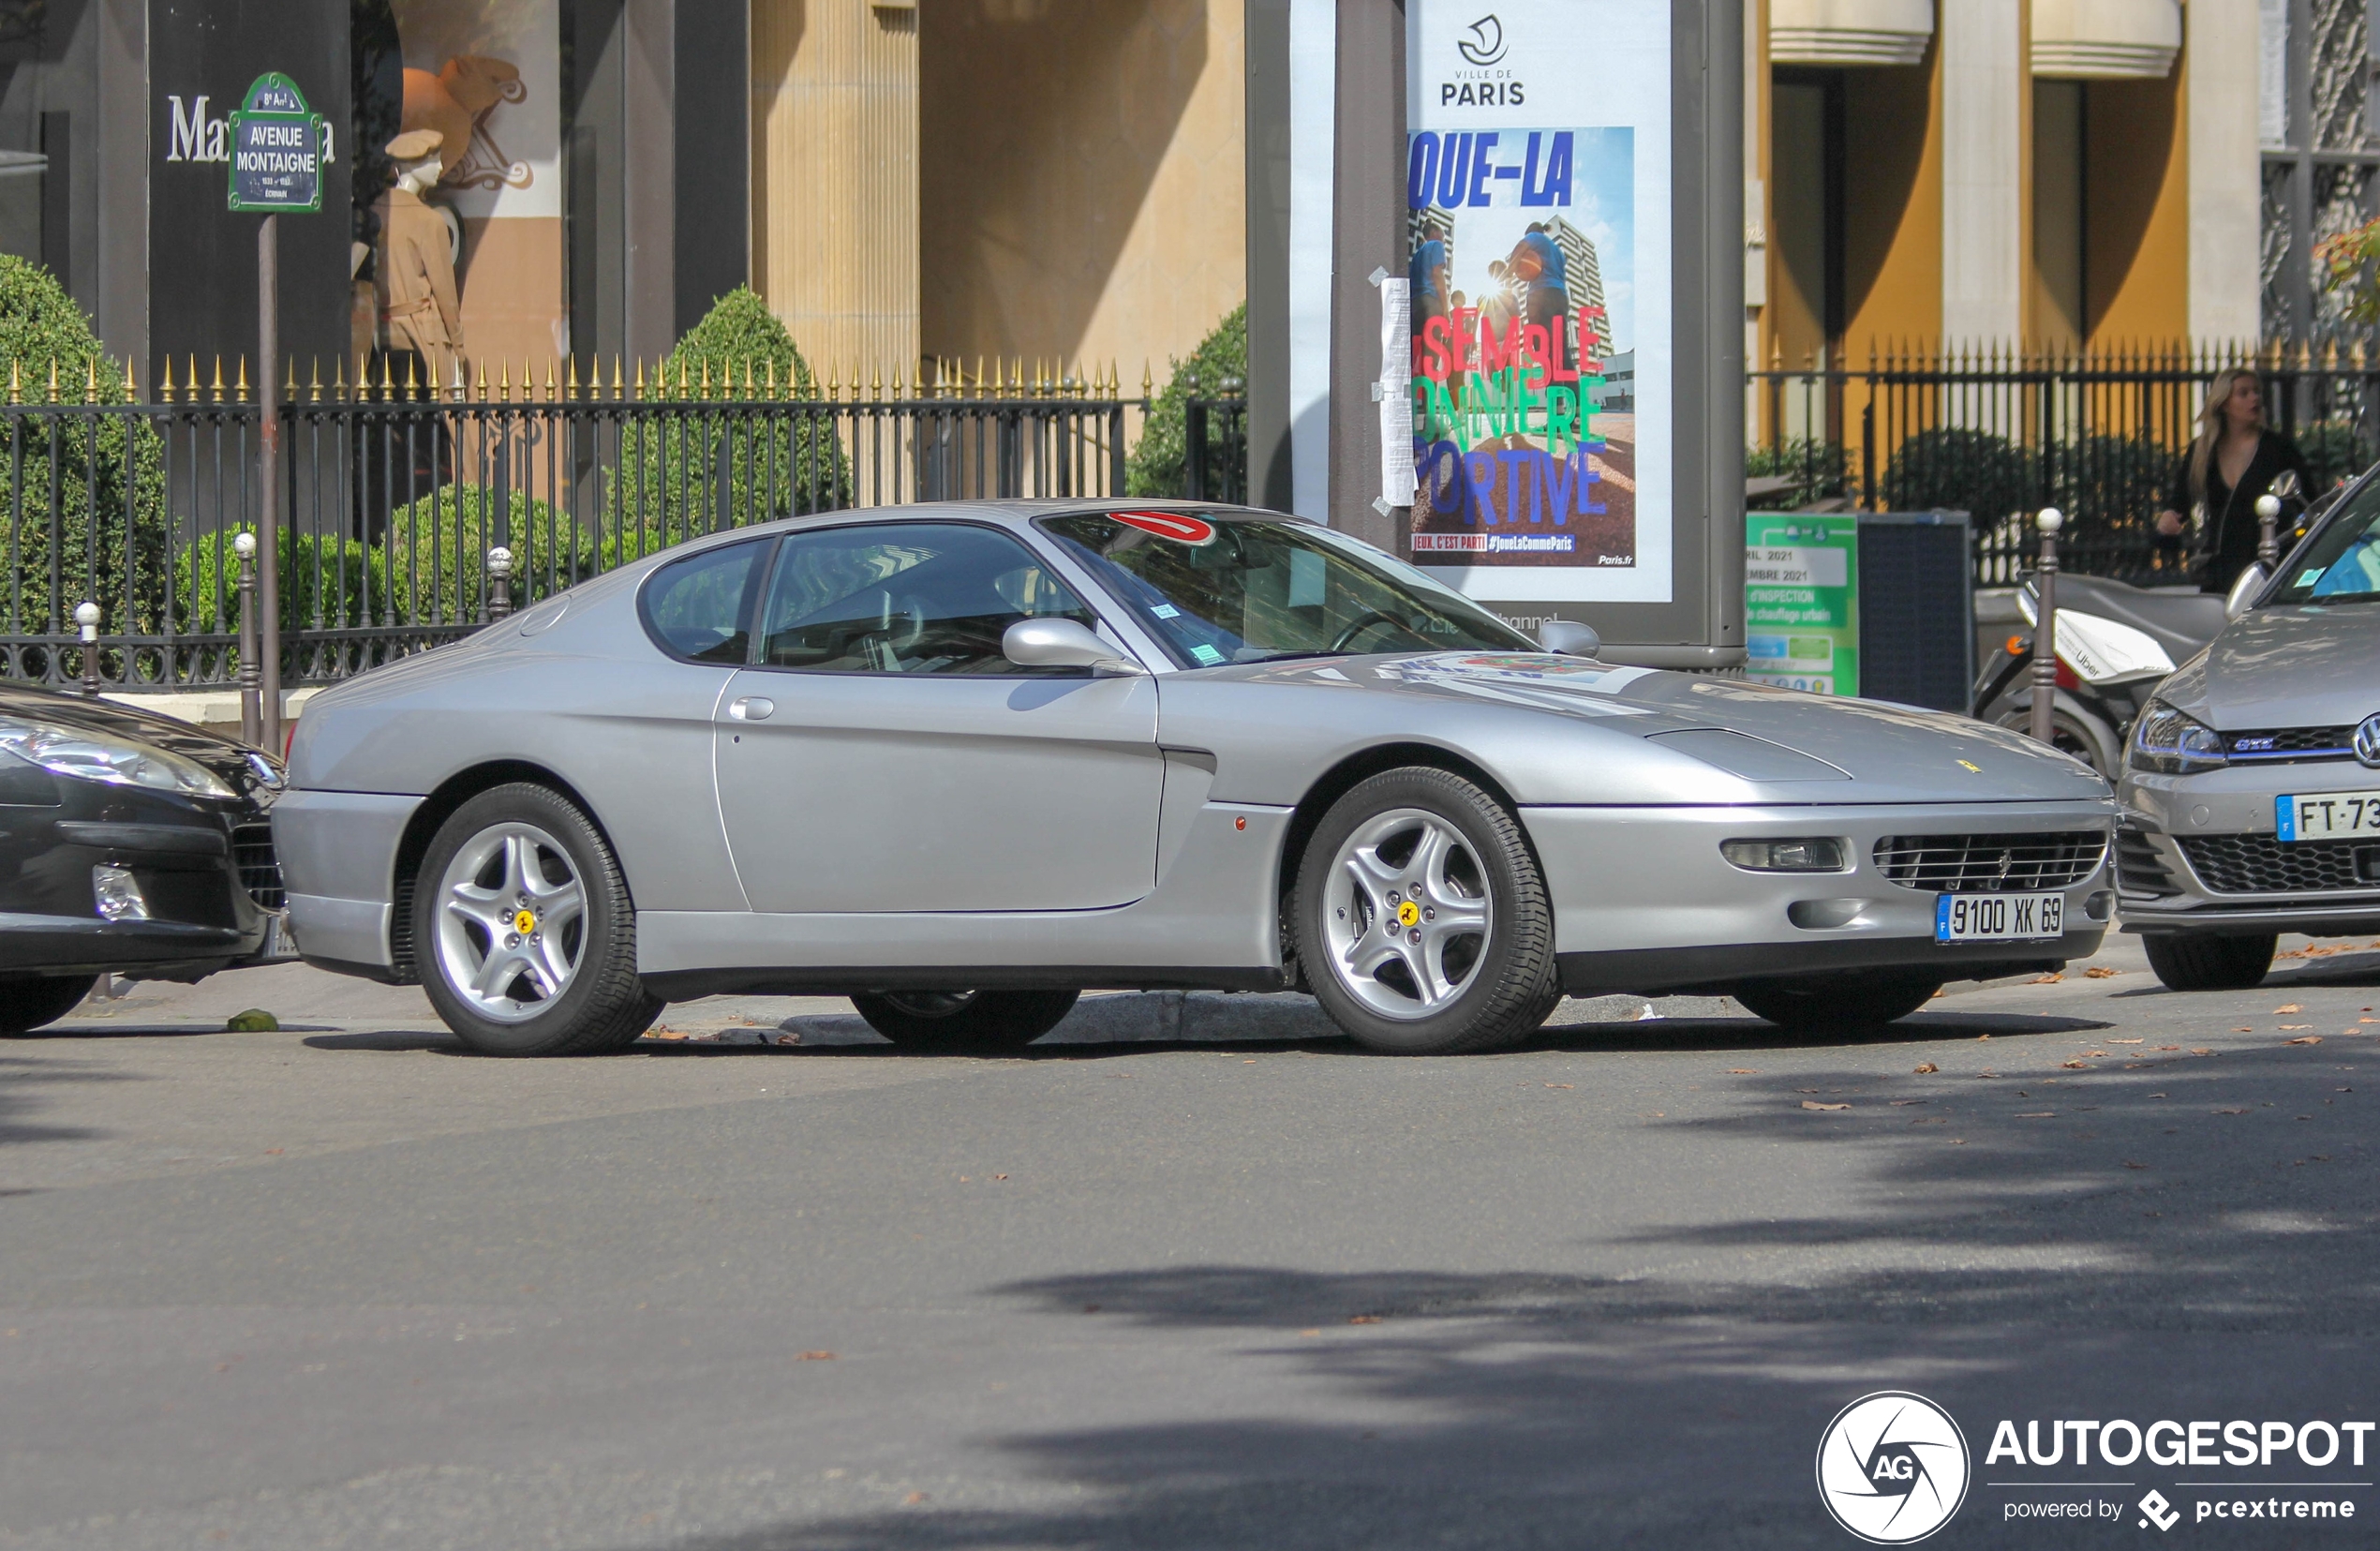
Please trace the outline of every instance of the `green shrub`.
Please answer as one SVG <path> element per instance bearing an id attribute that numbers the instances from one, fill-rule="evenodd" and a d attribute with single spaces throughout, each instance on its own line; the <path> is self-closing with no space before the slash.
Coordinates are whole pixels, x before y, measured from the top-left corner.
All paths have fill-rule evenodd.
<path id="1" fill-rule="evenodd" d="M 1745 472 L 1747 477 L 1785 476 L 1796 482 L 1791 489 L 1764 500 L 1763 510 L 1792 510 L 1822 500 L 1849 495 L 1847 450 L 1841 443 L 1797 436 L 1773 445 L 1754 445 L 1747 448 Z"/>
<path id="2" fill-rule="evenodd" d="M 666 359 L 662 397 L 676 400 L 681 380 L 695 384 L 683 410 L 629 409 L 617 466 L 610 470 L 604 502 L 606 532 L 621 532 L 625 550 L 635 554 L 714 529 L 850 505 L 853 476 L 829 418 L 799 407 L 815 393 L 814 380 L 788 333 L 754 291 L 741 286 L 720 299 Z M 707 371 L 713 384 L 733 382 L 734 393 L 714 395 L 739 400 L 748 366 L 756 385 L 775 380 L 781 399 L 790 382 L 793 400 L 780 414 L 758 420 L 744 412 L 711 416 L 701 411 L 700 388 Z"/>
<path id="3" fill-rule="evenodd" d="M 146 419 L 127 412 L 85 411 L 0 416 L 0 485 L 12 507 L 6 555 L 18 631 L 38 633 L 56 625 L 71 633 L 74 605 L 88 597 L 101 604 L 105 634 L 147 633 L 158 627 L 167 584 L 165 484 L 161 439 Z M 87 321 L 49 271 L 20 258 L 0 254 L 0 374 L 7 374 L 25 403 L 47 403 L 53 366 L 62 404 L 124 405 L 126 401 L 122 367 L 105 356 Z M 59 571 L 57 596 L 52 596 L 52 565 Z"/>
<path id="4" fill-rule="evenodd" d="M 455 483 L 392 512 L 378 560 L 398 618 L 424 623 L 467 622 L 480 619 L 487 601 L 485 555 L 502 540 L 514 558 L 510 600 L 515 609 L 567 588 L 591 574 L 595 550 L 575 521 L 550 502 L 531 499 L 518 489 L 509 492 L 500 534 L 492 493 L 479 485 Z"/>
<path id="5" fill-rule="evenodd" d="M 338 628 L 380 622 L 387 609 L 380 554 L 356 540 L 294 533 L 285 527 L 279 533 L 279 613 L 284 633 L 317 627 Z M 236 633 L 239 627 L 238 563 L 230 533 L 213 532 L 177 547 L 172 574 L 176 632 L 188 634 Z"/>
<path id="6" fill-rule="evenodd" d="M 2005 438 L 1981 429 L 1939 426 L 1907 438 L 1892 454 L 1882 479 L 1882 494 L 1886 511 L 1964 510 L 1971 515 L 1975 531 L 1982 532 L 2011 514 L 2031 510 L 2042 503 L 2041 481 L 2032 456 Z"/>
<path id="7" fill-rule="evenodd" d="M 1191 397 L 1224 397 L 1227 378 L 1244 385 L 1247 374 L 1247 310 L 1244 303 L 1225 316 L 1185 361 L 1170 357 L 1171 377 L 1155 399 L 1127 464 L 1128 495 L 1181 498 L 1189 495 L 1185 401 Z M 1227 438 L 1212 433 L 1222 428 L 1211 420 L 1206 486 L 1211 493 L 1247 485 L 1243 467 L 1246 455 L 1245 437 Z"/>
<path id="8" fill-rule="evenodd" d="M 2313 473 L 2312 487 L 2307 493 L 2309 499 L 2361 473 L 2369 463 L 2352 420 L 2323 420 L 2304 426 L 2295 439 Z"/>

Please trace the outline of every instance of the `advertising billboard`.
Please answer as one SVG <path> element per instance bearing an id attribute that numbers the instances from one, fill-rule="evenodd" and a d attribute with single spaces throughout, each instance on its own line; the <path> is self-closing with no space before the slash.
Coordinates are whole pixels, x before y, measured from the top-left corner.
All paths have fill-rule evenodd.
<path id="1" fill-rule="evenodd" d="M 1660 7 L 1590 0 L 1503 6 L 1482 16 L 1474 5 L 1419 0 L 1410 13 L 1406 177 L 1417 492 L 1409 558 L 1475 597 L 1514 603 L 1672 602 L 1672 387 L 1670 15 Z M 1624 361 L 1632 374 L 1623 387 L 1612 367 Z"/>

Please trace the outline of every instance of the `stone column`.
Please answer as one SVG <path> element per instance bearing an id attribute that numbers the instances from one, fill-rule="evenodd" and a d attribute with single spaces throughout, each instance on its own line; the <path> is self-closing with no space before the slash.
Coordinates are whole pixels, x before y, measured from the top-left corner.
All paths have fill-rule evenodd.
<path id="1" fill-rule="evenodd" d="M 2257 7 L 2243 4 L 2200 4 L 2186 7 L 2184 57 L 2188 168 L 2188 328 L 2193 340 L 2254 340 L 2260 333 L 2260 239 L 2261 218 Z"/>
<path id="2" fill-rule="evenodd" d="M 2024 107 L 2028 82 L 2022 0 L 1956 0 L 1941 9 L 1942 163 L 1942 333 L 1945 342 L 2006 343 L 2022 336 L 2026 221 L 2024 166 L 2028 152 Z"/>

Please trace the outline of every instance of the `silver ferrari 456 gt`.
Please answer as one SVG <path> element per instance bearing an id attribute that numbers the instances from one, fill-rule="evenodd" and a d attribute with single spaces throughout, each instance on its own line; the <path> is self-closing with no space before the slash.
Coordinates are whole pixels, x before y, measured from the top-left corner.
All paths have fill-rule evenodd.
<path id="1" fill-rule="evenodd" d="M 2125 812 L 2118 843 L 2124 931 L 2141 932 L 2152 969 L 2178 991 L 2253 987 L 2269 969 L 2279 932 L 2336 935 L 2380 932 L 2380 479 L 2368 475 L 2333 504 L 2271 574 L 2254 565 L 2231 592 L 2232 619 L 2211 645 L 2160 684 L 2131 734 L 2120 792 Z"/>
<path id="2" fill-rule="evenodd" d="M 1923 710 L 1600 663 L 1583 626 L 1549 626 L 1550 650 L 1419 571 L 1319 526 L 1259 512 L 1074 502 L 916 506 L 781 520 L 687 544 L 586 583 L 458 644 L 376 670 L 319 695 L 305 711 L 274 820 L 300 950 L 321 967 L 424 986 L 444 1021 L 475 1049 L 510 1055 L 602 1051 L 632 1042 L 668 1001 L 727 992 L 845 994 L 893 1042 L 939 1049 L 1015 1048 L 1050 1030 L 1085 988 L 1305 989 L 1363 1045 L 1396 1053 L 1484 1050 L 1537 1027 L 1564 994 L 1724 990 L 1788 1026 L 1872 1025 L 1915 1010 L 1946 980 L 2044 968 L 2095 950 L 2110 916 L 2113 794 L 2085 765 L 2007 731 Z"/>

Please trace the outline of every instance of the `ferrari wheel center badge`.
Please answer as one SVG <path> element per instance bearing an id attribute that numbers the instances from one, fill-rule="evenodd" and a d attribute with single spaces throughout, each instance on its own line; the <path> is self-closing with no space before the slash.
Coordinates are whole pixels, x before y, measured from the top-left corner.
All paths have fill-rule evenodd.
<path id="1" fill-rule="evenodd" d="M 534 913 L 527 909 L 521 909 L 515 915 L 513 924 L 515 932 L 522 935 L 528 935 L 535 930 L 537 925 L 537 917 Z"/>
<path id="2" fill-rule="evenodd" d="M 1409 928 L 1418 924 L 1421 918 L 1421 913 L 1419 905 L 1412 899 L 1407 899 L 1398 906 L 1397 917 L 1401 925 Z"/>

